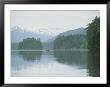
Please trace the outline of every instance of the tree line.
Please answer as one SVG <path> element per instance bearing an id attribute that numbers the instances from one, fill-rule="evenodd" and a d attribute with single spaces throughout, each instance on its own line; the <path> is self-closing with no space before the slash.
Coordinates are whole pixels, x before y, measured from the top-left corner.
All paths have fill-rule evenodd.
<path id="1" fill-rule="evenodd" d="M 19 49 L 34 49 L 41 50 L 42 48 L 42 44 L 39 38 L 37 40 L 34 38 L 25 38 L 27 39 L 23 39 L 23 41 L 19 43 L 18 48 Z"/>
<path id="2" fill-rule="evenodd" d="M 59 36 L 55 39 L 54 44 L 54 49 L 77 49 L 86 48 L 87 42 L 86 40 L 86 36 L 84 35 L 70 35 L 68 36 Z"/>
<path id="3" fill-rule="evenodd" d="M 54 49 L 73 49 L 71 48 L 75 49 L 73 48 L 77 49 L 82 48 L 87 48 L 89 50 L 88 53 L 87 62 L 87 66 L 89 74 L 89 76 L 99 77 L 100 75 L 100 17 L 98 17 L 96 16 L 92 21 L 92 22 L 87 25 L 86 30 L 87 30 L 86 35 L 75 35 L 63 36 L 59 36 L 55 39 L 54 44 Z"/>
<path id="4" fill-rule="evenodd" d="M 100 49 L 100 18 L 96 16 L 94 20 L 92 20 L 92 22 L 87 25 L 89 26 L 85 29 L 87 29 L 87 39 L 88 45 L 87 46 L 89 50 L 94 51 L 99 51 Z"/>
<path id="5" fill-rule="evenodd" d="M 86 29 L 87 31 L 86 30 L 86 35 L 79 34 L 78 36 L 78 34 L 76 35 L 60 36 L 61 35 L 57 36 L 57 37 L 54 41 L 54 49 L 69 49 L 74 48 L 72 49 L 76 48 L 75 49 L 83 48 L 87 48 L 91 51 L 99 51 L 100 49 L 100 17 L 97 17 L 96 15 L 95 19 L 93 19 L 91 23 L 88 24 Z"/>
<path id="6" fill-rule="evenodd" d="M 75 49 L 73 48 L 77 49 L 82 48 L 87 48 L 91 51 L 98 51 L 99 53 L 100 47 L 100 19 L 99 17 L 95 17 L 94 21 L 93 19 L 91 23 L 89 23 L 86 29 L 87 30 L 86 35 L 80 35 L 82 34 L 63 36 L 65 35 L 61 36 L 59 36 L 61 35 L 57 36 L 56 40 L 55 38 L 53 45 L 54 43 L 54 49 Z M 35 38 L 27 38 L 22 41 L 18 43 L 18 48 L 19 49 L 42 49 L 42 43 L 38 37 L 37 41 Z M 13 48 L 15 48 L 17 45 L 17 44 L 14 44 Z"/>
<path id="7" fill-rule="evenodd" d="M 86 27 L 87 31 L 87 41 L 88 45 L 87 43 L 87 48 L 89 49 L 87 61 L 88 61 L 88 65 L 87 66 L 89 69 L 90 74 L 88 75 L 93 76 L 100 76 L 100 17 L 95 17 L 94 21 L 93 19 L 91 23 L 89 23 L 87 29 Z"/>

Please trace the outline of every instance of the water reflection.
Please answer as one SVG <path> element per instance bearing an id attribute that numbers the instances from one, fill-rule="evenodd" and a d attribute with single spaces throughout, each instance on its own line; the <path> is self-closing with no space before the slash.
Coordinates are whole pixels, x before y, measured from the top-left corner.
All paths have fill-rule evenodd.
<path id="1" fill-rule="evenodd" d="M 94 51 L 89 51 L 88 53 L 87 64 L 88 72 L 89 76 L 95 77 L 99 77 L 100 75 L 100 51 L 96 51 L 92 52 Z"/>
<path id="2" fill-rule="evenodd" d="M 29 61 L 40 60 L 42 53 L 42 51 L 19 51 L 19 55 L 21 55 L 23 59 Z"/>
<path id="3" fill-rule="evenodd" d="M 58 59 L 56 59 L 58 62 L 70 65 L 75 65 L 80 67 L 78 68 L 86 68 L 86 66 L 87 60 L 86 62 L 87 58 L 87 52 L 85 51 L 54 51 L 54 56 Z"/>
<path id="4" fill-rule="evenodd" d="M 24 75 L 31 76 L 90 76 L 95 77 L 100 76 L 100 56 L 98 52 L 82 51 L 15 51 L 15 52 L 13 51 L 11 55 L 13 56 L 11 58 L 12 76 L 26 76 Z M 29 72 L 30 70 L 32 71 L 31 73 Z M 69 74 L 69 75 L 67 74 L 68 72 Z"/>
<path id="5" fill-rule="evenodd" d="M 40 51 L 11 51 L 11 68 L 13 71 L 17 71 L 23 69 L 25 69 L 33 65 L 36 61 L 40 61 L 40 56 L 41 58 L 42 52 Z"/>

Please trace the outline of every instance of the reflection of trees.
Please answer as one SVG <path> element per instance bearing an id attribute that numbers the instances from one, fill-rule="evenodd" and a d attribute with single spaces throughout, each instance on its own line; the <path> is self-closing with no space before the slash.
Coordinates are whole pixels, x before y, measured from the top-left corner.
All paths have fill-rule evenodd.
<path id="1" fill-rule="evenodd" d="M 71 65 L 72 64 L 81 65 L 85 65 L 86 64 L 86 60 L 87 54 L 86 53 L 88 52 L 80 51 L 54 51 L 54 55 L 57 59 L 58 62 L 67 64 Z"/>
<path id="2" fill-rule="evenodd" d="M 89 76 L 95 77 L 99 77 L 100 75 L 100 51 L 99 50 L 95 51 L 94 52 L 92 51 L 87 51 L 89 52 L 83 51 L 54 51 L 54 56 L 58 59 L 56 59 L 58 62 L 71 65 L 74 64 L 78 66 L 80 66 L 80 68 L 82 68 L 87 65 L 88 72 Z"/>
<path id="3" fill-rule="evenodd" d="M 90 51 L 88 52 L 87 65 L 89 76 L 98 77 L 100 76 L 100 51 L 96 51 L 94 52 Z"/>
<path id="4" fill-rule="evenodd" d="M 29 61 L 33 61 L 37 59 L 38 60 L 40 60 L 41 54 L 42 56 L 42 51 L 19 51 L 19 54 L 22 55 L 23 59 Z"/>

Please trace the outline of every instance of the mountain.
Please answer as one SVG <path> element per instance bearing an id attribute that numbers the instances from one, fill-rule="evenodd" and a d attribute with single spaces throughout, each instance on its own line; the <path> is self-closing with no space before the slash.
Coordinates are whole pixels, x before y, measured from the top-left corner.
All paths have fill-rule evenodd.
<path id="1" fill-rule="evenodd" d="M 11 49 L 13 50 L 17 50 L 18 49 L 18 45 L 20 44 L 16 43 L 11 43 Z"/>
<path id="2" fill-rule="evenodd" d="M 54 41 L 56 37 L 52 37 L 54 38 L 49 39 L 41 44 L 43 44 L 43 49 L 48 49 L 52 50 L 54 46 Z"/>
<path id="3" fill-rule="evenodd" d="M 37 38 L 41 38 L 39 39 L 41 40 L 43 45 L 43 49 L 53 49 L 54 43 L 54 39 L 55 41 L 56 37 L 53 37 L 51 32 L 47 31 L 44 30 L 46 29 L 43 29 L 39 30 L 41 31 L 37 30 L 37 33 L 31 32 L 25 31 L 27 30 L 20 28 L 22 27 L 16 26 L 12 27 L 11 31 L 12 29 L 11 34 L 11 41 L 13 46 L 12 47 L 13 49 L 17 49 L 17 43 L 18 43 L 24 39 L 27 38 L 32 38 L 33 37 L 37 39 Z M 82 28 L 78 28 L 78 29 L 69 30 L 65 32 L 59 34 L 58 36 L 63 36 L 74 35 L 79 34 L 86 35 L 86 29 Z"/>
<path id="4" fill-rule="evenodd" d="M 83 49 L 87 48 L 86 32 L 86 29 L 82 28 L 77 28 L 79 29 L 75 29 L 64 32 L 58 35 L 59 36 L 55 39 L 54 44 L 54 49 Z"/>
<path id="5" fill-rule="evenodd" d="M 43 42 L 51 38 L 52 38 L 51 34 L 48 34 L 42 31 L 41 33 L 37 32 L 39 33 L 29 32 L 27 31 L 18 26 L 16 26 L 12 27 L 11 31 L 12 29 L 11 34 L 11 42 L 14 43 L 19 42 L 26 38 L 30 38 L 28 37 L 32 38 L 33 37 L 37 39 L 37 38 L 41 38 L 39 39 Z"/>
<path id="6" fill-rule="evenodd" d="M 82 35 L 86 35 L 86 29 L 84 28 L 77 28 L 79 29 L 69 30 L 67 31 L 59 34 L 58 36 L 64 36 L 75 35 L 79 34 Z M 55 37 L 53 38 L 46 40 L 48 41 L 43 42 L 43 49 L 53 49 L 54 45 L 54 40 L 57 38 Z"/>
<path id="7" fill-rule="evenodd" d="M 81 28 L 76 29 L 67 31 L 59 34 L 59 36 L 66 36 L 71 35 L 75 35 L 80 34 L 78 35 L 82 34 L 80 35 L 86 35 L 86 29 L 81 27 Z"/>

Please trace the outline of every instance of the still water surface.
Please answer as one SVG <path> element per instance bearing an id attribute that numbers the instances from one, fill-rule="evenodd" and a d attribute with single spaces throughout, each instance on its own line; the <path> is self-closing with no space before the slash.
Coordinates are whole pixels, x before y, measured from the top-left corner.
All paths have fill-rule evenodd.
<path id="1" fill-rule="evenodd" d="M 89 72 L 87 64 L 88 64 L 87 61 L 87 51 L 42 51 L 44 52 L 40 51 L 12 51 L 11 54 L 11 76 L 18 77 L 85 77 L 90 76 L 90 72 Z"/>

